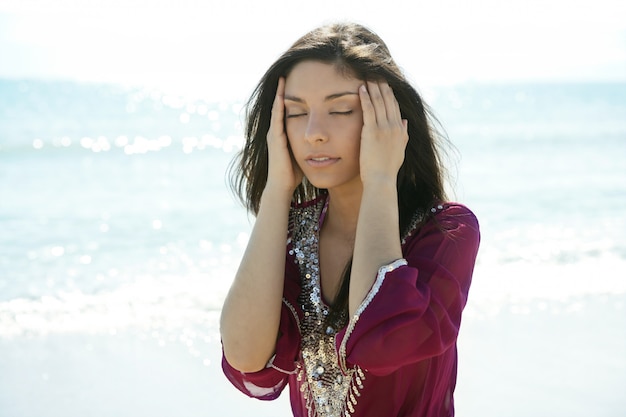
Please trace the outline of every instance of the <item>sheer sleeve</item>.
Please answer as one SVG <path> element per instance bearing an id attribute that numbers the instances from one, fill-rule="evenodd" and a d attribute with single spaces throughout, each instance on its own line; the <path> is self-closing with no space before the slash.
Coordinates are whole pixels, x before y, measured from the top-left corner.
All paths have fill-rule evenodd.
<path id="1" fill-rule="evenodd" d="M 279 332 L 275 353 L 264 369 L 253 373 L 244 373 L 237 370 L 230 365 L 223 354 L 222 357 L 222 368 L 226 377 L 235 387 L 248 396 L 264 400 L 272 400 L 277 398 L 288 383 L 288 377 L 296 372 L 296 360 L 300 349 L 299 322 L 298 316 L 288 299 L 283 299 Z"/>
<path id="2" fill-rule="evenodd" d="M 456 204 L 440 206 L 438 212 L 412 236 L 408 237 L 403 249 L 404 258 L 380 269 L 376 280 L 368 295 L 344 330 L 338 333 L 335 340 L 340 362 L 344 371 L 348 365 L 357 365 L 376 375 L 387 375 L 405 365 L 440 355 L 455 344 L 460 326 L 461 314 L 466 302 L 480 239 L 478 223 L 473 213 L 463 206 Z"/>
<path id="3" fill-rule="evenodd" d="M 286 262 L 284 294 L 281 311 L 279 333 L 274 354 L 265 368 L 257 372 L 249 373 L 241 372 L 231 366 L 222 353 L 222 368 L 226 377 L 236 388 L 248 396 L 264 400 L 273 400 L 277 398 L 288 383 L 289 376 L 296 372 L 296 363 L 300 349 L 300 323 L 301 317 L 295 307 L 297 296 L 300 292 L 300 288 L 293 276 L 297 277 L 298 271 L 292 262 Z"/>

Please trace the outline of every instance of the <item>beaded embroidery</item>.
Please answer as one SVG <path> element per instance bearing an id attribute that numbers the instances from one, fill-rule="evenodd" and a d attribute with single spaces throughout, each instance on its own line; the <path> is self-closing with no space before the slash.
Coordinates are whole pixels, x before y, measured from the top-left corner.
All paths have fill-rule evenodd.
<path id="1" fill-rule="evenodd" d="M 326 319 L 329 313 L 329 308 L 323 301 L 321 292 L 319 258 L 319 241 L 320 219 L 324 217 L 328 199 L 321 199 L 316 204 L 292 209 L 289 227 L 291 236 L 286 243 L 291 244 L 290 253 L 300 268 L 302 290 L 298 301 L 303 313 L 303 320 L 299 323 L 302 337 L 301 357 L 297 365 L 297 378 L 310 417 L 349 417 L 354 413 L 366 376 L 365 371 L 358 366 L 348 368 L 345 363 L 345 347 L 349 334 L 343 339 L 341 364 L 335 348 L 335 335 L 346 323 L 327 323 Z M 375 288 L 379 289 L 385 275 L 389 270 L 406 263 L 403 259 L 380 269 Z M 417 213 L 401 242 L 404 242 L 424 217 L 424 213 Z M 350 321 L 353 328 L 358 318 L 358 314 Z M 361 305 L 360 313 L 368 305 L 370 300 Z"/>
<path id="2" fill-rule="evenodd" d="M 294 256 L 301 273 L 302 292 L 298 301 L 303 313 L 301 324 L 302 345 L 297 377 L 301 385 L 300 390 L 306 401 L 309 416 L 324 417 L 351 417 L 358 400 L 366 374 L 358 367 L 351 368 L 342 373 L 338 365 L 338 358 L 333 337 L 342 324 L 338 323 L 328 324 L 326 319 L 330 309 L 322 300 L 319 270 L 319 219 L 323 216 L 326 205 L 323 199 L 317 204 L 292 210 L 290 226 L 292 237 L 288 243 L 293 243 L 289 253 Z"/>

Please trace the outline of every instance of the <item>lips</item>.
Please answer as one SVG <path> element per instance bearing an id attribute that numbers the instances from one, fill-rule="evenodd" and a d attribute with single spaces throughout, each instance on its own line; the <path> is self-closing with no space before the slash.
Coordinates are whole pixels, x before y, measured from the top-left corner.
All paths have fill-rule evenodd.
<path id="1" fill-rule="evenodd" d="M 340 159 L 338 158 L 326 155 L 314 155 L 306 158 L 307 164 L 314 167 L 325 167 L 334 164 Z"/>

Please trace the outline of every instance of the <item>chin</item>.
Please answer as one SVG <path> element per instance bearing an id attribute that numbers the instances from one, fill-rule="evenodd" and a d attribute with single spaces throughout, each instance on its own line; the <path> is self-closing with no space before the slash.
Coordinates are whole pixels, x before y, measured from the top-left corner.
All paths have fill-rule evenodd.
<path id="1" fill-rule="evenodd" d="M 327 189 L 325 190 L 340 189 L 359 188 L 359 190 L 362 186 L 359 178 L 355 178 L 347 179 L 343 180 L 335 178 L 331 179 L 325 178 L 312 178 L 306 177 L 308 182 L 318 189 Z"/>
<path id="2" fill-rule="evenodd" d="M 336 181 L 331 181 L 330 182 L 328 178 L 319 178 L 319 176 L 315 176 L 309 177 L 310 176 L 305 176 L 306 180 L 315 187 L 321 189 L 326 189 L 331 188 L 336 185 Z"/>
<path id="3" fill-rule="evenodd" d="M 332 188 L 332 184 L 328 184 L 328 182 L 322 181 L 312 181 L 307 178 L 307 181 L 315 187 L 319 189 L 325 189 Z"/>

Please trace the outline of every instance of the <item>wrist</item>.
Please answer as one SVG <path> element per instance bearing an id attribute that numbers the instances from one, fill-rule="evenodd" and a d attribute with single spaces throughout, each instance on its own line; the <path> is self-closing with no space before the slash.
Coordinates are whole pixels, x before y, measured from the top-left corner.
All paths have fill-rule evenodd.
<path id="1" fill-rule="evenodd" d="M 268 200 L 280 202 L 285 202 L 288 204 L 291 202 L 294 190 L 290 187 L 284 185 L 272 183 L 268 182 L 265 187 L 263 191 L 261 199 L 264 200 Z"/>
<path id="2" fill-rule="evenodd" d="M 397 175 L 379 174 L 371 174 L 362 176 L 361 180 L 363 185 L 364 190 L 366 189 L 389 190 L 397 190 Z"/>

